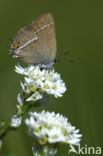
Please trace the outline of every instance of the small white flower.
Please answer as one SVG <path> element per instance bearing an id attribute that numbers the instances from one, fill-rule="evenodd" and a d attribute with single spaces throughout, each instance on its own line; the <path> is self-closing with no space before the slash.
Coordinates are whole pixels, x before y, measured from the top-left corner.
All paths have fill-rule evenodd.
<path id="1" fill-rule="evenodd" d="M 41 99 L 43 97 L 37 90 L 35 93 L 30 96 L 30 97 L 25 100 L 27 101 L 35 101 Z"/>
<path id="2" fill-rule="evenodd" d="M 11 127 L 12 127 L 16 128 L 20 126 L 22 121 L 22 117 L 20 116 L 21 117 L 17 117 L 17 115 L 14 115 L 11 120 Z"/>
<path id="3" fill-rule="evenodd" d="M 81 137 L 82 135 L 77 133 L 80 131 L 74 129 L 76 128 L 69 123 L 68 124 L 68 119 L 64 117 L 58 113 L 59 114 L 55 114 L 53 111 L 52 113 L 43 111 L 40 113 L 35 112 L 33 113 L 29 113 L 30 117 L 30 119 L 26 119 L 25 122 L 29 129 L 29 134 L 38 140 L 38 144 L 39 143 L 42 145 L 48 144 L 48 143 L 52 144 L 59 143 L 65 143 L 71 145 L 78 145 L 80 143 Z"/>
<path id="4" fill-rule="evenodd" d="M 19 105 L 21 105 L 22 106 L 24 102 L 24 100 L 22 94 L 19 93 L 17 97 L 17 98 Z"/>
<path id="5" fill-rule="evenodd" d="M 24 79 L 24 83 L 21 83 L 22 90 L 27 94 L 30 94 L 30 97 L 28 97 L 27 102 L 28 100 L 30 101 L 34 101 L 42 98 L 44 93 L 50 94 L 55 96 L 56 98 L 61 97 L 66 90 L 66 88 L 65 84 L 62 79 L 61 80 L 60 74 L 59 74 L 54 71 L 54 67 L 53 69 L 46 69 L 48 68 L 41 69 L 40 66 L 29 65 L 27 68 L 24 68 L 19 65 L 14 67 L 16 72 L 25 76 Z M 39 96 L 35 96 L 38 98 L 33 98 L 37 92 L 39 92 Z"/>
<path id="6" fill-rule="evenodd" d="M 18 66 L 15 66 L 15 72 L 16 72 L 22 75 L 28 75 L 30 71 L 31 73 L 32 69 L 33 71 L 35 67 L 32 65 L 30 65 L 26 68 L 22 67 L 19 63 Z"/>
<path id="7" fill-rule="evenodd" d="M 66 87 L 64 83 L 60 80 L 55 81 L 57 82 L 53 81 L 55 82 L 48 80 L 46 80 L 44 84 L 42 86 L 42 90 L 48 93 L 49 94 L 51 94 L 55 96 L 56 98 L 61 97 L 62 97 L 62 94 L 66 91 Z"/>

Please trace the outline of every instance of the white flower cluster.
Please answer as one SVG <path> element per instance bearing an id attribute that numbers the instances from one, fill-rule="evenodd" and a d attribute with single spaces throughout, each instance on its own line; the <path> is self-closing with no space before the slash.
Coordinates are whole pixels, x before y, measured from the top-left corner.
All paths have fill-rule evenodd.
<path id="1" fill-rule="evenodd" d="M 29 95 L 30 93 L 30 96 L 25 100 L 28 101 L 35 101 L 40 99 L 43 98 L 43 94 L 45 93 L 53 95 L 57 98 L 57 97 L 61 97 L 64 92 L 66 91 L 66 87 L 65 84 L 61 78 L 60 74 L 56 73 L 54 70 L 54 68 L 50 69 L 44 68 L 42 70 L 40 66 L 29 65 L 27 68 L 24 68 L 19 65 L 17 66 L 15 66 L 15 71 L 20 74 L 25 75 L 25 76 L 24 80 L 25 79 L 24 83 L 21 83 L 21 86 L 24 92 Z M 19 99 L 20 105 L 22 102 L 22 100 L 19 95 Z"/>
<path id="2" fill-rule="evenodd" d="M 16 128 L 20 126 L 22 121 L 22 117 L 20 116 L 21 117 L 17 117 L 17 115 L 14 115 L 11 120 L 11 127 L 12 127 Z"/>
<path id="3" fill-rule="evenodd" d="M 70 123 L 68 123 L 68 119 L 58 113 L 59 114 L 55 114 L 53 111 L 52 113 L 43 111 L 40 113 L 35 112 L 33 113 L 29 113 L 30 117 L 30 119 L 26 119 L 25 122 L 25 123 L 28 127 L 29 128 L 28 133 L 36 139 L 40 145 L 44 145 L 50 143 L 48 144 L 65 143 L 71 145 L 79 145 L 80 139 L 82 135 L 77 133 L 80 131 L 78 129 L 77 131 L 73 125 L 72 127 Z"/>

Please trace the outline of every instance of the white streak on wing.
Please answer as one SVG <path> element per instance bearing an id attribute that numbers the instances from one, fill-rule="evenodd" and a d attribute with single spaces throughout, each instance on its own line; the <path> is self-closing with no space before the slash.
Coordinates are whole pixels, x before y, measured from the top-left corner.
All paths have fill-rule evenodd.
<path id="1" fill-rule="evenodd" d="M 25 47 L 29 44 L 38 39 L 38 37 L 37 37 L 33 38 L 33 39 L 26 42 L 23 46 L 19 47 L 17 51 L 16 50 L 16 54 L 18 54 L 20 49 L 24 48 Z"/>
<path id="2" fill-rule="evenodd" d="M 28 41 L 22 46 L 17 49 L 21 49 L 25 47 L 29 44 L 33 42 L 33 41 L 38 39 L 38 37 L 37 37 L 33 38 L 33 39 Z"/>
<path id="3" fill-rule="evenodd" d="M 45 26 L 40 28 L 40 29 L 35 32 L 35 34 L 48 27 L 54 24 L 52 23 L 46 25 Z"/>
<path id="4" fill-rule="evenodd" d="M 33 39 L 26 42 L 23 46 L 19 47 L 17 51 L 16 50 L 16 54 L 18 54 L 20 49 L 24 48 L 25 47 L 29 44 L 38 39 L 38 37 L 37 37 L 33 38 Z M 49 23 L 51 24 L 48 24 L 43 27 L 42 27 L 33 34 L 35 34 L 48 27 L 52 25 L 53 25 L 53 23 Z"/>

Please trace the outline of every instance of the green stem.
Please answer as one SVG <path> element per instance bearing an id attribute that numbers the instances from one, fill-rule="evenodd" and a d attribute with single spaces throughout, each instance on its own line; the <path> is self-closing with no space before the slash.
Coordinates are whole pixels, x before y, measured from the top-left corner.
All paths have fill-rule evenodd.
<path id="1" fill-rule="evenodd" d="M 18 109 L 17 116 L 20 117 L 18 116 L 23 116 L 32 106 L 33 108 L 33 105 L 29 103 L 25 103 L 27 104 L 24 104 L 22 108 L 19 110 Z"/>
<path id="2" fill-rule="evenodd" d="M 11 119 L 10 121 L 7 127 L 6 127 L 0 131 L 0 140 L 1 140 L 10 132 L 17 129 L 18 127 L 17 128 L 11 127 Z M 20 110 L 19 109 L 16 115 L 19 117 L 19 116 L 23 116 L 33 105 L 29 104 L 31 103 L 28 103 L 24 104 Z"/>
<path id="3" fill-rule="evenodd" d="M 12 128 L 9 124 L 6 128 L 1 130 L 0 134 L 0 138 L 2 141 L 2 138 L 8 134 L 12 129 Z"/>

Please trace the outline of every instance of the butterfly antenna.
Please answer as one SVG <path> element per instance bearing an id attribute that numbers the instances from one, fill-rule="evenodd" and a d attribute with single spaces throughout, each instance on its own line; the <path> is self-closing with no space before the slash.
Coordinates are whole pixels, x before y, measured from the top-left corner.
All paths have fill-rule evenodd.
<path id="1" fill-rule="evenodd" d="M 64 60 L 64 62 L 67 62 L 74 63 L 74 60 Z"/>
<path id="2" fill-rule="evenodd" d="M 64 56 L 70 54 L 70 52 L 64 52 L 61 54 L 57 56 L 59 57 Z"/>
<path id="3" fill-rule="evenodd" d="M 69 59 L 68 61 L 68 59 L 64 60 L 56 59 L 56 64 L 60 63 L 64 63 L 69 62 L 70 63 L 74 63 L 74 61 Z"/>

